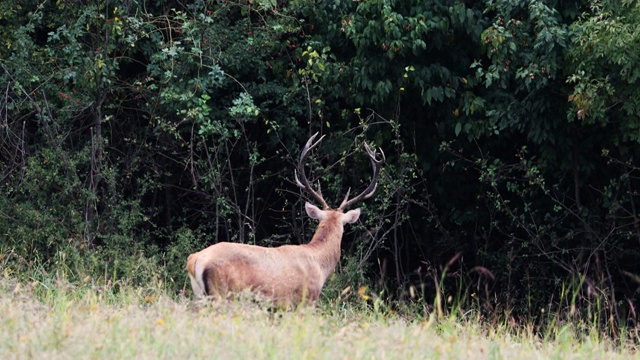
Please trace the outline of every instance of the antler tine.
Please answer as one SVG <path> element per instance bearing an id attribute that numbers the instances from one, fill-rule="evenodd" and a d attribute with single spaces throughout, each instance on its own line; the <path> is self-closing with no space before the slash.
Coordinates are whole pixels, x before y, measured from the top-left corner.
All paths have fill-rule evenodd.
<path id="1" fill-rule="evenodd" d="M 370 158 L 373 169 L 373 174 L 371 182 L 367 188 L 361 193 L 357 196 L 350 200 L 349 201 L 350 188 L 338 209 L 338 210 L 343 211 L 348 207 L 353 204 L 364 199 L 368 199 L 374 194 L 377 187 L 377 181 L 379 174 L 380 166 L 385 162 L 386 158 L 382 149 L 379 149 L 381 154 L 381 159 L 377 159 L 377 153 L 375 149 L 372 149 L 365 141 L 364 146 L 366 151 Z"/>
<path id="2" fill-rule="evenodd" d="M 325 210 L 329 208 L 320 191 L 316 192 L 311 185 L 305 173 L 304 164 L 309 152 L 319 144 L 323 140 L 324 136 L 323 134 L 314 144 L 315 139 L 319 133 L 317 132 L 311 136 L 305 145 L 301 153 L 298 165 L 297 170 L 294 171 L 294 175 L 296 183 L 299 187 L 305 190 L 317 200 L 318 202 Z M 301 182 L 298 176 L 299 171 L 302 180 Z"/>
<path id="3" fill-rule="evenodd" d="M 381 154 L 382 159 L 378 160 L 376 158 L 376 149 L 371 149 L 371 147 L 365 142 L 364 144 L 366 152 L 367 152 L 372 162 L 379 166 L 379 165 L 383 164 L 386 160 L 386 158 L 382 148 L 378 148 Z"/>

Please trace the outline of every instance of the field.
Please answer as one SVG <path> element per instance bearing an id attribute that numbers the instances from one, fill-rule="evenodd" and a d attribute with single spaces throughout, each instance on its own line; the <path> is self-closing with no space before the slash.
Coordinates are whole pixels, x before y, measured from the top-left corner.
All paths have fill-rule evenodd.
<path id="1" fill-rule="evenodd" d="M 594 332 L 578 337 L 569 325 L 559 326 L 545 336 L 537 336 L 525 327 L 515 330 L 503 324 L 488 326 L 469 315 L 451 316 L 436 320 L 433 314 L 410 316 L 349 304 L 318 305 L 314 308 L 305 307 L 292 311 L 268 311 L 258 304 L 246 301 L 238 301 L 215 304 L 196 304 L 186 297 L 165 295 L 161 290 L 124 287 L 114 292 L 112 288 L 87 285 L 74 286 L 61 281 L 22 283 L 6 277 L 0 281 L 0 359 L 40 359 L 172 359 L 176 358 L 249 359 L 556 359 L 622 359 L 639 358 L 632 339 L 614 341 L 603 338 Z"/>

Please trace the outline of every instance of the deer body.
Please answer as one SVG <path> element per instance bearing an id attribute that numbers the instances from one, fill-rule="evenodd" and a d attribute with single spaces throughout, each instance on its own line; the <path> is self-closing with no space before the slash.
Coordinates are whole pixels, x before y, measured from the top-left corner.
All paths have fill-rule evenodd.
<path id="1" fill-rule="evenodd" d="M 301 153 L 295 177 L 297 185 L 308 192 L 322 205 L 322 209 L 305 202 L 305 209 L 309 217 L 320 221 L 317 230 L 309 243 L 301 245 L 288 245 L 272 248 L 244 244 L 221 242 L 190 255 L 187 260 L 187 270 L 195 296 L 199 298 L 206 296 L 222 298 L 247 290 L 283 306 L 295 305 L 305 301 L 314 302 L 318 299 L 324 283 L 334 270 L 340 258 L 340 248 L 345 224 L 357 221 L 360 214 L 360 208 L 344 212 L 346 208 L 360 200 L 369 198 L 375 192 L 380 163 L 384 162 L 384 152 L 380 161 L 376 157 L 376 152 L 365 143 L 365 148 L 371 160 L 374 172 L 371 183 L 363 192 L 351 199 L 348 192 L 340 206 L 334 210 L 329 208 L 319 189 L 314 190 L 304 171 L 304 163 L 309 151 L 319 144 L 323 137 L 314 143 L 317 133 L 307 141 Z"/>
<path id="2" fill-rule="evenodd" d="M 197 297 L 209 295 L 216 297 L 225 297 L 229 294 L 236 293 L 246 289 L 282 305 L 298 304 L 303 301 L 316 302 L 324 283 L 334 270 L 340 258 L 340 248 L 344 224 L 356 222 L 360 213 L 359 208 L 345 213 L 333 210 L 322 210 L 306 202 L 305 207 L 309 216 L 321 221 L 312 239 L 308 244 L 298 245 L 287 245 L 271 248 L 235 243 L 221 242 L 189 256 L 187 266 L 193 290 Z"/>

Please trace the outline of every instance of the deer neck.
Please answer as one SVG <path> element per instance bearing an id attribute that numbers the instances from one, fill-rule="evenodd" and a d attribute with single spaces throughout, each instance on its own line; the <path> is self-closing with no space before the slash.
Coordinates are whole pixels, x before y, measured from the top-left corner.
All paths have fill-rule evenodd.
<path id="1" fill-rule="evenodd" d="M 340 258 L 341 248 L 341 242 L 343 234 L 343 224 L 335 217 L 331 217 L 321 221 L 312 239 L 307 245 L 313 252 L 313 257 L 319 262 L 325 276 L 325 279 L 333 272 Z"/>

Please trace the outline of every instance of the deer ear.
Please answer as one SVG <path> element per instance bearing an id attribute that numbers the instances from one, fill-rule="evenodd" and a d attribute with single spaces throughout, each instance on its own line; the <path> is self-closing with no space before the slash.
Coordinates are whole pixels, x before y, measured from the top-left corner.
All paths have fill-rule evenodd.
<path id="1" fill-rule="evenodd" d="M 360 208 L 356 208 L 356 209 L 351 210 L 344 214 L 342 219 L 344 224 L 345 223 L 353 223 L 357 221 L 361 213 Z"/>
<path id="2" fill-rule="evenodd" d="M 308 202 L 305 202 L 305 208 L 306 212 L 310 218 L 318 220 L 324 220 L 326 217 L 326 213 L 322 210 Z"/>

